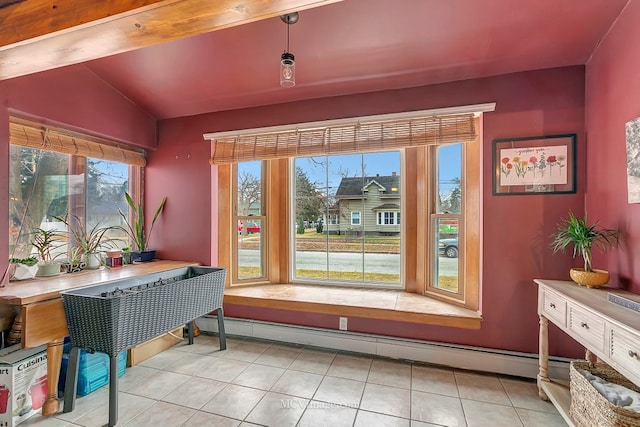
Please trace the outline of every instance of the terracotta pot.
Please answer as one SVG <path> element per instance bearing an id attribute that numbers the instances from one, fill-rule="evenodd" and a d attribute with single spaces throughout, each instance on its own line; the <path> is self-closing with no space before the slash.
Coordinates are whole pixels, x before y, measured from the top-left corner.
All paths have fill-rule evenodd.
<path id="1" fill-rule="evenodd" d="M 605 270 L 594 269 L 592 272 L 588 272 L 581 268 L 571 268 L 570 271 L 570 276 L 573 281 L 580 285 L 585 286 L 589 288 L 595 288 L 603 286 L 607 284 L 610 278 L 609 272 Z"/>

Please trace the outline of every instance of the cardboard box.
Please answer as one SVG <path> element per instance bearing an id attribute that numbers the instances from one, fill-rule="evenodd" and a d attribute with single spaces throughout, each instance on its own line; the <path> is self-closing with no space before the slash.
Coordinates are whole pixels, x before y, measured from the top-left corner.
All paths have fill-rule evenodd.
<path id="1" fill-rule="evenodd" d="M 127 366 L 132 367 L 177 344 L 183 341 L 182 336 L 182 331 L 183 327 L 182 326 L 155 338 L 133 347 L 129 349 Z"/>
<path id="2" fill-rule="evenodd" d="M 40 411 L 47 397 L 47 370 L 46 345 L 30 349 L 21 349 L 19 344 L 0 351 L 0 427 L 14 427 Z"/>

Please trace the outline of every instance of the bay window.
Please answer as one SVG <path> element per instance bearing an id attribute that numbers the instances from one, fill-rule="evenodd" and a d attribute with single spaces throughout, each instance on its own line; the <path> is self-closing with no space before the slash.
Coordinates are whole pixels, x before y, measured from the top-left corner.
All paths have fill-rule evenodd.
<path id="1" fill-rule="evenodd" d="M 213 156 L 210 163 L 217 165 L 219 194 L 223 195 L 219 209 L 220 239 L 218 243 L 219 261 L 233 272 L 231 284 L 305 284 L 396 289 L 430 296 L 477 310 L 479 290 L 479 139 L 475 131 L 477 118 L 472 114 L 417 117 L 418 111 L 407 115 L 376 116 L 370 123 L 366 117 L 325 122 L 204 135 L 212 141 Z M 259 205 L 251 215 L 238 211 L 243 171 L 259 160 L 262 176 Z M 260 226 L 259 236 L 245 228 L 247 223 Z"/>

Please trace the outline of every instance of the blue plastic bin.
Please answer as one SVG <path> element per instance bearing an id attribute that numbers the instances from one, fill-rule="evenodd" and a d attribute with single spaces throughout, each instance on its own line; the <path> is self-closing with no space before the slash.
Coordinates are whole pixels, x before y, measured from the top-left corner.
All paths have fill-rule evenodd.
<path id="1" fill-rule="evenodd" d="M 96 352 L 92 354 L 81 349 L 79 360 L 77 394 L 80 396 L 85 396 L 105 385 L 109 383 L 109 375 L 110 367 L 109 358 L 108 354 Z M 66 343 L 64 346 L 59 383 L 59 391 L 64 391 L 69 354 L 71 347 L 71 343 Z M 122 351 L 118 357 L 118 376 L 124 375 L 126 368 L 126 351 Z"/>

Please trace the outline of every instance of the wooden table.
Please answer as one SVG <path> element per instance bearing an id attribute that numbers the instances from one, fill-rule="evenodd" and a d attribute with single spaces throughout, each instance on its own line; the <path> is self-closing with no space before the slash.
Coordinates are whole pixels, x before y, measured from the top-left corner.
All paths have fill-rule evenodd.
<path id="1" fill-rule="evenodd" d="M 197 264 L 192 262 L 174 261 L 167 261 L 161 260 L 124 266 L 110 269 L 88 270 L 77 273 L 64 273 L 58 276 L 11 283 L 5 287 L 0 289 L 0 304 L 20 307 L 20 315 L 22 322 L 22 348 L 30 348 L 47 344 L 47 365 L 48 387 L 47 399 L 42 408 L 42 414 L 46 416 L 55 414 L 59 411 L 58 384 L 63 348 L 63 342 L 68 333 L 66 320 L 60 292 L 67 290 L 114 280 L 127 278 Z"/>
<path id="2" fill-rule="evenodd" d="M 637 300 L 640 296 L 618 289 L 606 287 L 595 289 L 586 288 L 569 281 L 535 279 L 538 286 L 538 312 L 540 324 L 539 335 L 539 372 L 537 380 L 540 397 L 553 403 L 570 427 L 574 425 L 569 415 L 570 403 L 570 385 L 553 379 L 548 376 L 548 323 L 552 322 L 568 335 L 585 347 L 587 360 L 599 359 L 608 364 L 635 384 L 640 386 L 640 313 L 609 302 L 606 294 L 611 293 Z"/>

